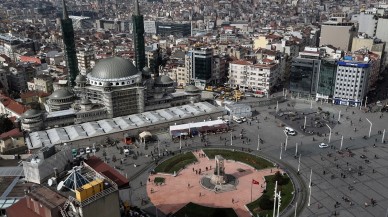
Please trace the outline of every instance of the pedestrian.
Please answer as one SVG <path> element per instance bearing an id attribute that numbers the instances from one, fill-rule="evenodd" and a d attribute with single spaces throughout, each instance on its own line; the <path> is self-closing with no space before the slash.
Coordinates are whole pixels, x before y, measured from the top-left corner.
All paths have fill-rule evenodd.
<path id="1" fill-rule="evenodd" d="M 148 181 L 151 182 L 151 179 L 149 177 Z"/>
<path id="2" fill-rule="evenodd" d="M 140 186 L 142 186 L 142 182 L 140 180 Z"/>
<path id="3" fill-rule="evenodd" d="M 232 202 L 234 205 L 234 198 L 232 198 Z"/>
<path id="4" fill-rule="evenodd" d="M 201 197 L 201 192 L 199 192 L 199 197 Z"/>
<path id="5" fill-rule="evenodd" d="M 192 169 L 194 173 L 194 166 Z"/>

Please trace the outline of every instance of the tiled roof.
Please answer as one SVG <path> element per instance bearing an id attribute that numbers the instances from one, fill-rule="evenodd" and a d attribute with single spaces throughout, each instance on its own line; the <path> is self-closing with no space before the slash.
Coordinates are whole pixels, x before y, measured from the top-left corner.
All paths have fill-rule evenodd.
<path id="1" fill-rule="evenodd" d="M 0 134 L 0 139 L 5 139 L 11 137 L 19 137 L 24 135 L 22 134 L 24 133 L 20 132 L 21 131 L 17 128 L 14 129 L 4 133 Z"/>
<path id="2" fill-rule="evenodd" d="M 15 113 L 19 114 L 17 115 L 22 115 L 24 112 L 28 110 L 28 107 L 23 105 L 8 97 L 4 95 L 0 94 L 0 103 L 1 103 L 7 108 Z"/>
<path id="3" fill-rule="evenodd" d="M 24 197 L 10 207 L 6 209 L 7 216 L 10 217 L 20 217 L 24 216 L 33 217 L 41 217 L 32 210 L 27 207 L 26 198 Z"/>
<path id="4" fill-rule="evenodd" d="M 116 170 L 98 158 L 94 156 L 93 156 L 86 160 L 85 163 L 98 172 L 103 174 L 117 184 L 118 187 L 121 188 L 127 187 L 129 186 L 129 182 L 127 178 L 126 178 L 122 175 Z"/>
<path id="5" fill-rule="evenodd" d="M 252 65 L 252 63 L 248 61 L 244 60 L 236 60 L 230 63 L 233 63 L 231 64 L 245 65 Z"/>

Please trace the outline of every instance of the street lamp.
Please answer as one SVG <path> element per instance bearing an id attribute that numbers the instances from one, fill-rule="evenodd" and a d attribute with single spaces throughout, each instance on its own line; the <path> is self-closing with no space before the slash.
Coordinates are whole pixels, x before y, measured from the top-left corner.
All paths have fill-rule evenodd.
<path id="1" fill-rule="evenodd" d="M 285 150 L 286 152 L 288 141 L 288 136 L 286 132 L 284 130 L 284 132 L 286 136 L 285 146 Z"/>
<path id="2" fill-rule="evenodd" d="M 382 139 L 382 143 L 384 143 L 385 135 L 385 129 L 383 130 Z"/>
<path id="3" fill-rule="evenodd" d="M 367 103 L 368 97 L 366 96 L 365 103 L 365 107 L 364 105 L 365 109 L 367 107 Z"/>
<path id="4" fill-rule="evenodd" d="M 257 150 L 260 150 L 260 135 L 258 133 L 258 143 Z"/>
<path id="5" fill-rule="evenodd" d="M 282 158 L 282 148 L 283 144 L 281 143 L 280 157 L 280 161 Z"/>
<path id="6" fill-rule="evenodd" d="M 231 131 L 231 147 L 233 144 L 233 135 Z"/>
<path id="7" fill-rule="evenodd" d="M 332 131 L 331 127 L 327 124 L 326 125 L 329 129 L 330 130 L 329 135 L 329 139 L 328 143 L 330 143 L 331 139 L 331 135 Z"/>
<path id="8" fill-rule="evenodd" d="M 298 143 L 296 143 L 295 158 L 297 156 L 298 150 Z"/>
<path id="9" fill-rule="evenodd" d="M 312 205 L 311 204 L 311 192 L 312 188 L 311 190 L 312 182 L 312 170 L 311 168 L 310 178 L 309 187 L 309 191 L 308 206 Z"/>
<path id="10" fill-rule="evenodd" d="M 307 117 L 305 115 L 304 122 L 304 129 L 306 129 L 306 127 Z"/>
<path id="11" fill-rule="evenodd" d="M 341 139 L 340 152 L 342 150 L 343 142 L 343 135 L 342 135 Z"/>
<path id="12" fill-rule="evenodd" d="M 299 154 L 298 165 L 297 171 L 299 175 L 300 170 L 300 166 L 301 154 Z"/>
<path id="13" fill-rule="evenodd" d="M 369 122 L 370 126 L 369 133 L 369 139 L 371 135 L 372 124 L 373 125 L 371 121 L 367 118 L 365 119 Z"/>
<path id="14" fill-rule="evenodd" d="M 180 136 L 180 145 L 179 149 L 182 149 L 182 138 L 181 140 L 182 136 L 181 134 Z"/>
<path id="15" fill-rule="evenodd" d="M 339 111 L 338 122 L 340 121 L 341 114 L 341 110 Z"/>
<path id="16" fill-rule="evenodd" d="M 158 140 L 158 155 L 160 158 L 160 140 Z"/>

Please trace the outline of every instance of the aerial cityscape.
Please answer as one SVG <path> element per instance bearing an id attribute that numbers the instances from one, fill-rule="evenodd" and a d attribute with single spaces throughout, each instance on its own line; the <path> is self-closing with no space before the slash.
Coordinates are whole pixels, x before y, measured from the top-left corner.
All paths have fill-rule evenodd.
<path id="1" fill-rule="evenodd" d="M 349 217 L 388 217 L 388 89 L 388 2 L 375 0 L 269 0 L 30 0 L 0 0 L 0 216 L 13 217 L 275 217 L 283 216 L 304 217 L 336 216 Z"/>

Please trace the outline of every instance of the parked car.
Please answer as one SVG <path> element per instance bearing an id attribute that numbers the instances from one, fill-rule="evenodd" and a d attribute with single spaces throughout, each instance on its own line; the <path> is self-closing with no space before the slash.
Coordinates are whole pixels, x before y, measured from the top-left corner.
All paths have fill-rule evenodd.
<path id="1" fill-rule="evenodd" d="M 81 155 L 85 155 L 85 150 L 82 148 L 79 149 L 79 154 Z"/>
<path id="2" fill-rule="evenodd" d="M 86 153 L 91 153 L 91 151 L 90 147 L 86 147 Z"/>

